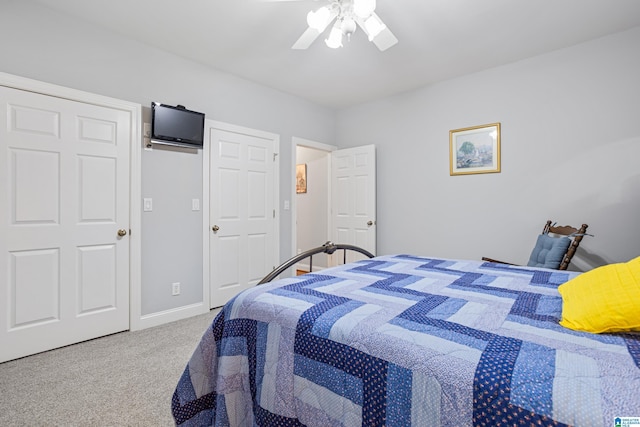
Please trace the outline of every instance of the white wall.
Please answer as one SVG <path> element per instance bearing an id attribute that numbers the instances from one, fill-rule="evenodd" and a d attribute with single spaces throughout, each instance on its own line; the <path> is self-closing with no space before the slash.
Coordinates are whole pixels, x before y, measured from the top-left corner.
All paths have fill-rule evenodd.
<path id="1" fill-rule="evenodd" d="M 293 183 L 291 166 L 294 155 L 291 142 L 293 136 L 324 141 L 334 141 L 334 112 L 300 99 L 212 69 L 122 37 L 63 15 L 33 3 L 20 0 L 3 0 L 0 4 L 0 71 L 72 88 L 143 104 L 143 115 L 149 120 L 149 107 L 152 101 L 185 105 L 190 109 L 206 113 L 208 119 L 265 131 L 280 135 L 280 195 L 291 194 Z M 202 300 L 202 212 L 191 212 L 191 198 L 202 198 L 202 151 L 193 152 L 158 148 L 151 152 L 143 151 L 142 166 L 142 196 L 153 198 L 154 211 L 142 215 L 142 313 L 147 314 L 170 310 Z M 280 260 L 284 261 L 293 255 L 291 213 L 280 206 Z M 170 282 L 182 282 L 182 294 L 178 297 L 171 296 Z"/>
<path id="2" fill-rule="evenodd" d="M 344 110 L 338 113 L 337 143 L 341 148 L 372 143 L 376 144 L 378 156 L 378 253 L 385 254 L 401 252 L 445 257 L 479 259 L 484 256 L 525 263 L 537 236 L 547 218 L 569 224 L 587 223 L 593 236 L 585 238 L 571 268 L 582 270 L 605 263 L 625 261 L 640 254 L 640 43 L 640 27 L 629 31 L 541 56 L 438 84 L 415 91 Z M 502 123 L 502 172 L 495 174 L 449 176 L 449 130 L 494 122 Z"/>

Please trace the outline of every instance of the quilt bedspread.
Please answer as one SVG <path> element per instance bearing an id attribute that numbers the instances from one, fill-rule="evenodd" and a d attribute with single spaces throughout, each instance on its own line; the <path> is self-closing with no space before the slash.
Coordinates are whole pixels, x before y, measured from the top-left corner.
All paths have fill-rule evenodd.
<path id="1" fill-rule="evenodd" d="M 484 262 L 395 255 L 378 257 L 262 285 L 240 293 L 221 310 L 195 350 L 175 390 L 172 403 L 173 415 L 177 425 L 255 426 L 497 426 L 542 425 L 613 426 L 615 417 L 640 417 L 640 336 L 631 334 L 591 334 L 572 331 L 559 325 L 562 301 L 556 287 L 579 273 L 500 265 Z"/>

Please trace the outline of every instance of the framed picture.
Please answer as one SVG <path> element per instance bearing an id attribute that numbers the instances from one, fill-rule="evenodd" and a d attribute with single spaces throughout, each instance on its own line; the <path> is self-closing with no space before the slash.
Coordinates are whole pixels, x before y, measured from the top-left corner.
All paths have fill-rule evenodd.
<path id="1" fill-rule="evenodd" d="M 501 165 L 500 160 L 500 123 L 489 124 L 453 130 L 450 131 L 450 175 L 478 174 L 483 173 L 495 173 L 500 172 Z"/>
<path id="2" fill-rule="evenodd" d="M 298 194 L 303 193 L 307 193 L 307 164 L 296 164 L 296 193 Z"/>

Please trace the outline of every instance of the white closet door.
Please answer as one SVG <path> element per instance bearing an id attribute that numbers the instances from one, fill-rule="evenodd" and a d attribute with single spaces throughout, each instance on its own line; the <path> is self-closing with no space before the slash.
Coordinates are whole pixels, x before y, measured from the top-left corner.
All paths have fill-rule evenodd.
<path id="1" fill-rule="evenodd" d="M 218 307 L 223 305 L 236 294 L 256 284 L 277 265 L 277 238 L 275 234 L 275 182 L 274 163 L 275 141 L 270 137 L 266 137 L 259 134 L 250 134 L 252 130 L 230 131 L 209 127 L 210 143 L 210 228 L 209 232 L 210 252 L 210 307 Z"/>
<path id="2" fill-rule="evenodd" d="M 128 329 L 129 323 L 129 155 L 131 139 L 131 118 L 128 112 L 0 86 L 0 278 L 0 362 Z"/>

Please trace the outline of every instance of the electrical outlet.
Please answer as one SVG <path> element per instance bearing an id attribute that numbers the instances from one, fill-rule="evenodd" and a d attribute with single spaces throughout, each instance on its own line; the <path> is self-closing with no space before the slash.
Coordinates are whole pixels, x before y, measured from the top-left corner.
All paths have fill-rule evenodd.
<path id="1" fill-rule="evenodd" d="M 180 295 L 180 285 L 182 285 L 178 282 L 174 282 L 176 283 L 172 283 L 172 295 L 175 296 Z"/>

